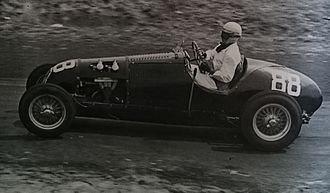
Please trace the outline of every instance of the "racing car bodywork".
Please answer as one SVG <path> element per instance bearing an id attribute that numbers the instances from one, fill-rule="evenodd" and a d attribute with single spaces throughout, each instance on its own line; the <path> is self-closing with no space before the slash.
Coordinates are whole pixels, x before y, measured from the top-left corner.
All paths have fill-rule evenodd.
<path id="1" fill-rule="evenodd" d="M 216 125 L 220 122 L 229 119 L 236 119 L 246 139 L 256 148 L 261 150 L 274 151 L 281 149 L 292 143 L 299 133 L 302 123 L 308 123 L 309 119 L 322 103 L 321 91 L 314 81 L 305 75 L 289 68 L 273 63 L 252 59 L 244 59 L 237 69 L 233 80 L 225 90 L 211 90 L 200 85 L 195 79 L 196 72 L 193 68 L 201 65 L 197 50 L 198 45 L 193 42 L 194 58 L 190 58 L 188 52 L 182 48 L 166 53 L 127 56 L 69 60 L 53 65 L 43 65 L 35 69 L 30 75 L 27 82 L 27 90 L 22 97 L 19 106 L 19 112 L 21 120 L 28 130 L 42 137 L 54 137 L 63 133 L 69 126 L 75 115 L 79 116 L 106 115 L 110 118 L 143 121 L 151 121 L 182 124 Z"/>

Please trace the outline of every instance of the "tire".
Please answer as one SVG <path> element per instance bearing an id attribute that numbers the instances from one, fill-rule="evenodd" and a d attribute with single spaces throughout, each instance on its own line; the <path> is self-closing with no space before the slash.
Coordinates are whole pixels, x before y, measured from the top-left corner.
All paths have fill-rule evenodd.
<path id="1" fill-rule="evenodd" d="M 56 85 L 50 84 L 39 84 L 34 86 L 33 86 L 24 93 L 19 103 L 19 116 L 21 121 L 28 130 L 38 136 L 48 138 L 54 138 L 59 136 L 69 128 L 74 118 L 76 111 L 74 102 L 71 96 L 62 88 Z"/>
<path id="2" fill-rule="evenodd" d="M 291 97 L 275 92 L 269 92 L 271 93 L 258 94 L 249 99 L 243 109 L 241 116 L 241 126 L 242 132 L 247 141 L 255 148 L 262 151 L 278 151 L 290 145 L 298 136 L 300 132 L 302 124 L 302 112 L 298 103 Z"/>
<path id="3" fill-rule="evenodd" d="M 41 83 L 41 81 L 46 74 L 49 69 L 54 65 L 52 64 L 44 64 L 35 68 L 30 74 L 27 80 L 26 84 L 26 88 L 27 90 L 34 85 Z"/>

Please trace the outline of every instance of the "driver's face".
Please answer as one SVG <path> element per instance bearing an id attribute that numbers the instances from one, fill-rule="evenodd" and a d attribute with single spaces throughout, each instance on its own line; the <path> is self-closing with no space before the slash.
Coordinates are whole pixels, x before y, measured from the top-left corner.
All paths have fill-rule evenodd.
<path id="1" fill-rule="evenodd" d="M 227 40 L 231 37 L 230 34 L 227 33 L 223 31 L 221 33 L 221 43 L 226 43 Z"/>

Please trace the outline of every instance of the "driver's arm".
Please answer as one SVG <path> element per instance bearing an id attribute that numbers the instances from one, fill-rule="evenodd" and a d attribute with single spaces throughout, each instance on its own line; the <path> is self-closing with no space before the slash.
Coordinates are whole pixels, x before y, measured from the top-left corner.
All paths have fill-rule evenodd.
<path id="1" fill-rule="evenodd" d="M 215 49 L 211 49 L 213 50 L 207 50 L 204 54 L 205 61 L 206 60 L 213 60 L 214 57 L 217 53 Z"/>
<path id="2" fill-rule="evenodd" d="M 219 52 L 217 52 L 217 48 L 218 48 L 220 44 L 218 45 L 213 49 L 207 50 L 204 54 L 204 59 L 207 60 L 213 60 L 215 55 Z"/>

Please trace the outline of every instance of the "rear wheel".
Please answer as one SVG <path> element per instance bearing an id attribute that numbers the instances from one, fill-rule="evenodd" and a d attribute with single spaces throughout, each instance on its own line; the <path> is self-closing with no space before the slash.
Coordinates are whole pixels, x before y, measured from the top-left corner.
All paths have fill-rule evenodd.
<path id="1" fill-rule="evenodd" d="M 261 95 L 257 95 L 248 100 L 243 110 L 241 117 L 241 126 L 243 134 L 250 144 L 257 149 L 267 151 L 278 151 L 291 144 L 296 139 L 300 132 L 302 123 L 301 115 L 302 115 L 299 104 L 291 97 L 272 92 Z"/>
<path id="2" fill-rule="evenodd" d="M 74 102 L 71 96 L 62 88 L 56 85 L 48 84 L 42 84 L 38 85 L 35 85 L 25 92 L 20 101 L 19 106 L 19 115 L 22 122 L 29 131 L 41 137 L 56 137 L 63 133 L 70 125 L 74 117 L 75 113 L 75 107 Z"/>
<path id="3" fill-rule="evenodd" d="M 49 69 L 54 65 L 52 64 L 44 64 L 35 68 L 30 74 L 27 80 L 26 85 L 26 89 L 28 89 L 34 85 L 41 83 L 44 77 L 47 73 Z"/>

